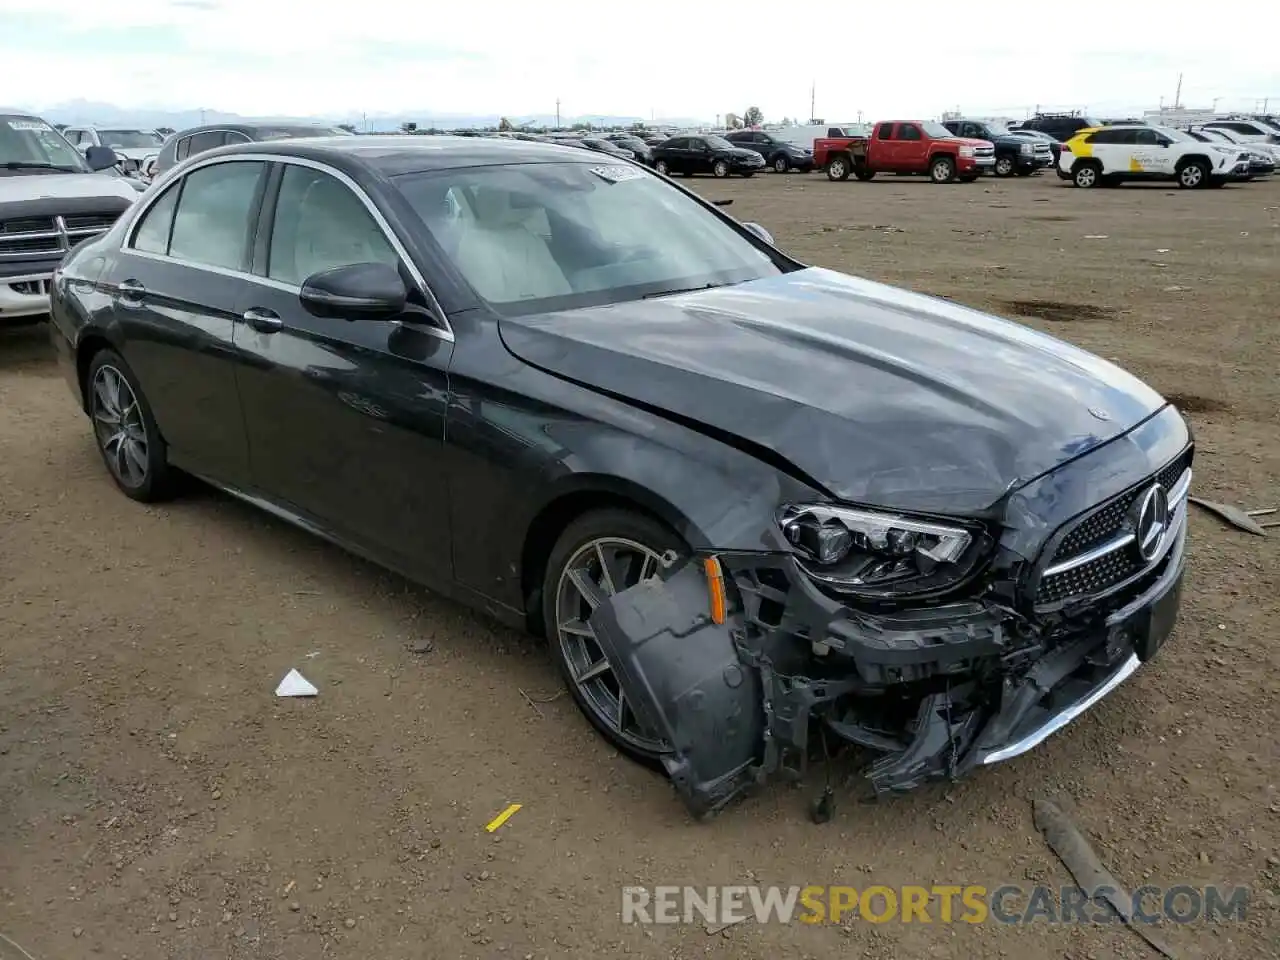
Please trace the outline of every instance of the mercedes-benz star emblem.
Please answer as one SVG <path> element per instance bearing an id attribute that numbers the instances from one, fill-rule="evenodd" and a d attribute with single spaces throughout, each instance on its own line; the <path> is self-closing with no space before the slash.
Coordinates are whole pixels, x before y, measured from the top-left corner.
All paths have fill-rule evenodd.
<path id="1" fill-rule="evenodd" d="M 1137 503 L 1136 519 L 1134 528 L 1137 548 L 1142 559 L 1146 562 L 1152 561 L 1159 553 L 1168 529 L 1169 513 L 1169 506 L 1166 492 L 1160 484 L 1155 484 L 1141 495 Z"/>

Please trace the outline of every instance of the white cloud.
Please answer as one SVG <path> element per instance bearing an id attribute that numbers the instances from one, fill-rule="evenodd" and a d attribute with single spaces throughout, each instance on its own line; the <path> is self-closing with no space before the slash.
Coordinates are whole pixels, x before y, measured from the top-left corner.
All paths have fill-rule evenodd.
<path id="1" fill-rule="evenodd" d="M 1239 108 L 1272 94 L 1280 110 L 1280 67 L 1268 56 L 1242 56 L 1240 38 L 1203 37 L 1203 18 L 1179 16 L 1174 8 L 1154 17 L 1148 5 L 1107 9 L 1104 19 L 1070 17 L 1061 6 L 1044 3 L 931 17 L 916 9 L 842 4 L 816 7 L 752 0 L 671 7 L 571 2 L 410 3 L 406 0 L 316 0 L 303 4 L 281 0 L 190 0 L 112 5 L 95 0 L 0 0 L 0 62 L 4 63 L 5 99 L 36 106 L 74 98 L 110 101 L 124 106 L 207 107 L 249 114 L 344 114 L 381 111 L 551 113 L 559 96 L 564 112 L 710 116 L 756 103 L 771 117 L 808 114 L 810 82 L 817 81 L 817 113 L 835 121 L 884 115 L 934 115 L 943 109 L 1019 112 L 1038 103 L 1100 109 L 1150 106 L 1172 97 L 1179 70 L 1185 71 L 1184 103 L 1207 106 L 1216 96 Z M 118 47 L 6 48 L 2 17 L 15 12 L 34 17 L 62 36 L 75 30 L 88 39 L 107 29 Z M 1248 14 L 1251 36 L 1276 36 L 1280 8 L 1257 7 Z M 172 31 L 181 44 L 141 50 L 159 28 Z"/>

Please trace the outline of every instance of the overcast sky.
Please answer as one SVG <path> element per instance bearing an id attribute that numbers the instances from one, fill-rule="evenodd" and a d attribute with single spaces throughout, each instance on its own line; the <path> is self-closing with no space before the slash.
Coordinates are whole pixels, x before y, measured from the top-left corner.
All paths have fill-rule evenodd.
<path id="1" fill-rule="evenodd" d="M 546 0 L 462 0 L 0 0 L 0 101 L 36 109 L 77 98 L 139 108 L 223 110 L 242 114 L 346 116 L 379 112 L 552 114 L 560 97 L 563 114 L 711 117 L 757 104 L 769 119 L 808 115 L 811 82 L 816 82 L 818 116 L 832 122 L 895 116 L 928 117 L 956 107 L 972 113 L 1020 115 L 1037 104 L 1115 113 L 1171 102 L 1181 71 L 1185 106 L 1251 110 L 1264 96 L 1280 112 L 1280 4 L 1261 2 L 1234 9 L 1229 23 L 1190 0 L 1161 4 L 1115 3 L 1077 7 L 1062 3 L 986 4 L 939 14 L 930 6 L 763 2 L 661 4 Z"/>

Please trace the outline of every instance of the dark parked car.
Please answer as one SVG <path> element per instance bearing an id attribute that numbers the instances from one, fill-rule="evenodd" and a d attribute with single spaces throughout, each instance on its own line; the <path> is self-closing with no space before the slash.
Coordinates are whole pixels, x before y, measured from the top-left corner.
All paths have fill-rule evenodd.
<path id="1" fill-rule="evenodd" d="M 1041 114 L 1021 122 L 1016 129 L 1041 131 L 1054 137 L 1060 142 L 1064 142 L 1073 136 L 1080 130 L 1092 127 L 1102 126 L 1101 122 L 1091 117 L 1072 113 L 1068 114 Z"/>
<path id="2" fill-rule="evenodd" d="M 636 154 L 632 151 L 605 139 L 588 137 L 583 139 L 579 142 L 587 149 L 629 160 L 635 159 Z"/>
<path id="3" fill-rule="evenodd" d="M 813 151 L 777 138 L 765 131 L 739 130 L 725 134 L 725 139 L 735 146 L 755 151 L 763 157 L 765 164 L 776 172 L 783 173 L 793 170 L 808 173 L 814 169 Z"/>
<path id="4" fill-rule="evenodd" d="M 347 131 L 321 124 L 214 124 L 186 129 L 170 136 L 161 147 L 152 170 L 146 172 L 155 177 L 185 159 L 224 145 L 251 142 L 264 142 L 283 139 L 342 136 L 350 135 Z"/>
<path id="5" fill-rule="evenodd" d="M 53 282 L 51 338 L 113 482 L 128 498 L 152 502 L 172 493 L 181 470 L 512 624 L 541 631 L 578 707 L 620 749 L 662 765 L 693 812 L 707 814 L 769 775 L 798 770 L 817 741 L 858 744 L 882 755 L 869 774 L 877 791 L 907 790 L 932 777 L 957 776 L 1029 750 L 1124 681 L 1167 640 L 1179 608 L 1193 446 L 1183 417 L 1154 391 L 1110 363 L 1039 332 L 956 304 L 801 264 L 773 247 L 765 232 L 633 163 L 602 165 L 601 157 L 561 146 L 494 139 L 363 137 L 248 144 L 214 150 L 163 177 L 108 233 L 71 251 Z"/>
<path id="6" fill-rule="evenodd" d="M 995 151 L 995 159 L 992 171 L 997 177 L 1029 176 L 1045 168 L 1053 166 L 1055 160 L 1047 143 L 1033 139 L 1029 136 L 1015 136 L 1005 125 L 992 121 L 952 119 L 944 121 L 942 125 L 956 136 L 987 141 L 993 144 Z"/>
<path id="7" fill-rule="evenodd" d="M 721 178 L 736 174 L 749 177 L 765 169 L 764 160 L 758 152 L 738 147 L 718 135 L 678 135 L 667 140 L 653 150 L 654 167 L 659 173 L 690 175 L 707 172 Z"/>
<path id="8" fill-rule="evenodd" d="M 652 146 L 636 136 L 627 134 L 610 134 L 605 139 L 624 149 L 631 151 L 637 160 L 649 166 L 653 165 Z"/>

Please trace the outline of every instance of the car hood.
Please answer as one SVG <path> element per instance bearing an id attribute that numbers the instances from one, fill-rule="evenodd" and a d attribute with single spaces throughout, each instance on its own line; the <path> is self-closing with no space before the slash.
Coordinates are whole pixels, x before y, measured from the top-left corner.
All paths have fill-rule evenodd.
<path id="1" fill-rule="evenodd" d="M 778 277 L 699 292 L 500 321 L 503 340 L 516 357 L 562 378 L 638 404 L 739 445 L 758 456 L 787 461 L 797 475 L 840 499 L 898 509 L 976 516 L 986 513 L 1009 491 L 1123 433 L 1165 405 L 1160 395 L 1126 372 L 1097 357 L 1027 327 L 945 301 L 811 267 Z"/>
<path id="2" fill-rule="evenodd" d="M 120 178 L 98 173 L 56 173 L 32 175 L 25 173 L 15 176 L 0 176 L 0 203 L 5 203 L 37 199 L 73 199 L 111 197 L 117 196 L 133 201 L 137 196 L 137 192 Z"/>

